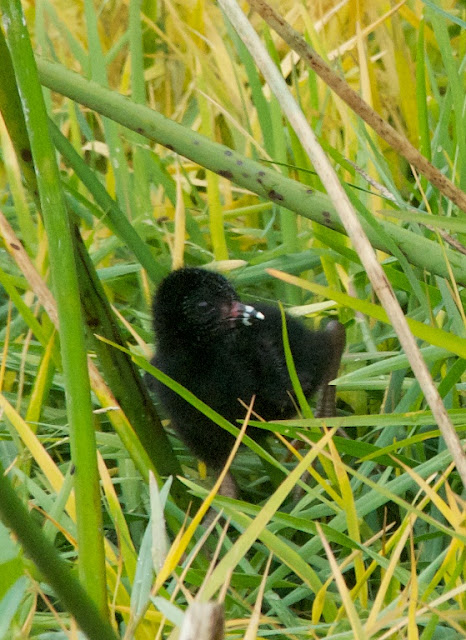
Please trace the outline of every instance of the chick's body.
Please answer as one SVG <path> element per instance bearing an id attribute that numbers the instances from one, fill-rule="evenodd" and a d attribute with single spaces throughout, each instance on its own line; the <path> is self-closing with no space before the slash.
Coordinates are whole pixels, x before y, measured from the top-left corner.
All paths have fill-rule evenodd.
<path id="1" fill-rule="evenodd" d="M 282 321 L 279 308 L 269 304 L 242 305 L 230 283 L 221 275 L 199 269 L 188 268 L 173 272 L 163 281 L 154 299 L 154 326 L 157 336 L 158 345 L 153 364 L 189 390 L 233 424 L 244 417 L 246 412 L 239 399 L 248 405 L 255 395 L 254 411 L 266 420 L 289 418 L 296 414 L 293 390 L 285 359 L 282 335 Z M 211 467 L 217 470 L 223 466 L 234 442 L 233 436 L 217 425 L 164 385 L 152 378 L 154 387 L 176 431 L 193 453 Z M 296 369 L 305 395 L 310 396 L 321 384 L 332 357 L 332 337 L 327 331 L 311 332 L 298 321 L 286 316 L 290 346 Z M 248 433 L 254 437 L 262 436 L 261 430 L 251 428 Z"/>

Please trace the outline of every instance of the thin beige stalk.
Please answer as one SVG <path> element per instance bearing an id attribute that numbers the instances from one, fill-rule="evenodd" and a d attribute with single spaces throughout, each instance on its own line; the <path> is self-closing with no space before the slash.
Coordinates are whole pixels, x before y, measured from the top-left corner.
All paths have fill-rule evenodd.
<path id="1" fill-rule="evenodd" d="M 405 319 L 389 281 L 377 260 L 376 255 L 340 182 L 304 115 L 291 94 L 285 81 L 267 52 L 263 44 L 235 0 L 218 0 L 221 6 L 251 54 L 303 146 L 330 197 L 337 212 L 365 268 L 373 287 L 391 322 L 440 429 L 450 453 L 465 486 L 466 486 L 466 458 L 459 438 L 450 420 L 444 405 Z"/>
<path id="2" fill-rule="evenodd" d="M 6 250 L 14 260 L 26 279 L 54 326 L 58 329 L 58 315 L 55 300 L 50 290 L 37 271 L 32 261 L 4 215 L 0 210 L 0 236 L 4 241 Z M 109 418 L 116 431 L 125 443 L 128 439 L 124 434 L 129 434 L 135 442 L 132 428 L 127 418 L 107 384 L 89 355 L 87 361 L 90 381 L 93 390 L 102 406 L 102 410 L 113 411 Z M 133 458 L 143 476 L 147 469 L 153 468 L 143 448 L 137 443 L 133 451 Z"/>
<path id="3" fill-rule="evenodd" d="M 443 174 L 435 167 L 410 143 L 408 139 L 399 133 L 363 100 L 342 78 L 338 76 L 310 46 L 299 33 L 292 28 L 265 0 L 247 0 L 251 6 L 283 39 L 345 103 L 371 127 L 374 131 L 411 164 L 448 198 L 464 211 L 466 211 L 466 193 L 457 187 Z"/>

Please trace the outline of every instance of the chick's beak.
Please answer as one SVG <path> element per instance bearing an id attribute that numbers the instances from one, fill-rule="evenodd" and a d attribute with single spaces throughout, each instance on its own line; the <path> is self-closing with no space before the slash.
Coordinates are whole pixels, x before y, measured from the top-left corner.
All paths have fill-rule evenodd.
<path id="1" fill-rule="evenodd" d="M 253 320 L 264 320 L 265 318 L 264 314 L 256 310 L 253 306 L 245 305 L 238 301 L 235 301 L 232 305 L 229 311 L 228 318 L 229 319 L 234 321 L 239 320 L 246 326 L 250 326 Z"/>

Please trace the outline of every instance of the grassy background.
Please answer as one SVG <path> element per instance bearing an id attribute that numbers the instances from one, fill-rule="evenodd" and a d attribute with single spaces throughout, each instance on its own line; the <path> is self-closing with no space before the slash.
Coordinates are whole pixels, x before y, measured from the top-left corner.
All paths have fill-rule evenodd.
<path id="1" fill-rule="evenodd" d="M 465 634 L 465 540 L 463 487 L 397 340 L 299 142 L 232 28 L 214 3 L 129 2 L 94 3 L 36 2 L 21 5 L 4 0 L 0 80 L 1 139 L 0 294 L 0 460 L 16 492 L 0 485 L 5 527 L 0 525 L 0 637 L 72 637 L 71 610 L 89 637 L 113 637 L 105 618 L 123 638 L 168 637 L 194 598 L 223 600 L 228 637 L 403 638 L 462 638 Z M 277 434 L 268 452 L 248 440 L 232 464 L 245 500 L 215 499 L 231 519 L 225 530 L 205 537 L 199 523 L 213 496 L 201 504 L 212 484 L 178 440 L 167 434 L 139 376 L 153 350 L 149 300 L 156 285 L 170 269 L 184 264 L 213 266 L 229 273 L 243 299 L 281 300 L 289 312 L 304 316 L 311 327 L 332 316 L 346 325 L 348 345 L 337 386 L 339 416 L 324 422 L 307 417 L 264 427 Z M 460 437 L 465 424 L 464 398 L 466 359 L 464 288 L 466 282 L 465 221 L 463 213 L 357 118 L 256 14 L 251 18 L 326 150 L 366 227 Z M 407 2 L 394 6 L 379 2 L 280 3 L 277 9 L 358 93 L 462 190 L 466 183 L 466 132 L 464 112 L 465 9 L 456 2 Z M 305 467 L 312 475 L 299 500 L 293 491 Z M 68 573 L 71 567 L 95 603 L 95 612 Z M 288 444 L 295 438 L 306 442 L 304 462 Z M 8 530 L 13 527 L 34 563 L 24 556 Z M 15 495 L 32 515 L 23 519 Z M 299 275 L 295 284 L 276 272 Z M 41 55 L 36 70 L 31 51 Z M 127 103 L 109 91 L 129 96 Z"/>

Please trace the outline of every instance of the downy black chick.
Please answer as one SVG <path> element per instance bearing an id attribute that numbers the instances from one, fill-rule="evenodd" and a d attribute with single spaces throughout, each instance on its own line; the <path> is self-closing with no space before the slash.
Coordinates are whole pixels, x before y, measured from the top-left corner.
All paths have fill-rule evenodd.
<path id="1" fill-rule="evenodd" d="M 151 363 L 188 389 L 233 424 L 247 413 L 239 398 L 247 405 L 255 395 L 254 411 L 267 421 L 293 417 L 296 413 L 296 402 L 286 363 L 282 337 L 282 319 L 278 306 L 261 303 L 252 306 L 242 304 L 230 282 L 223 275 L 197 268 L 183 268 L 173 272 L 160 284 L 153 301 L 153 317 L 158 349 Z M 345 343 L 345 329 L 339 322 L 331 321 L 323 331 L 311 331 L 296 319 L 286 316 L 290 347 L 299 379 L 305 395 L 310 397 L 319 387 L 323 391 L 316 413 L 322 415 L 333 415 L 335 401 L 334 388 L 327 383 L 336 377 Z M 226 461 L 234 442 L 233 436 L 210 420 L 162 383 L 148 376 L 150 385 L 156 392 L 176 432 L 194 454 L 214 470 L 220 470 Z M 265 432 L 251 427 L 247 434 L 258 438 Z"/>

